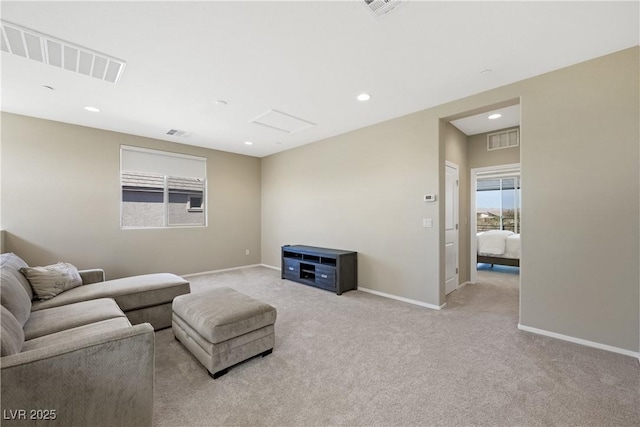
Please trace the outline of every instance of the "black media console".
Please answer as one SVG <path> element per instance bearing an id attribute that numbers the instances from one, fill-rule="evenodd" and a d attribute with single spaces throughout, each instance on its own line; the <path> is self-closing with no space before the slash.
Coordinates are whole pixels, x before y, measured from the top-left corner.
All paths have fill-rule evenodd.
<path id="1" fill-rule="evenodd" d="M 357 252 L 298 245 L 284 245 L 282 249 L 282 278 L 332 291 L 340 295 L 345 291 L 357 289 Z"/>

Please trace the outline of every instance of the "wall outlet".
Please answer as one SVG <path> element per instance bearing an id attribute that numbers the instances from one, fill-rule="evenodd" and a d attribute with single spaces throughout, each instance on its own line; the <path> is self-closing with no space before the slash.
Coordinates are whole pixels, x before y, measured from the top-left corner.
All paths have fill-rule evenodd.
<path id="1" fill-rule="evenodd" d="M 245 254 L 246 255 L 250 255 L 250 249 L 246 249 Z"/>
<path id="2" fill-rule="evenodd" d="M 423 227 L 426 228 L 432 228 L 433 226 L 433 222 L 431 218 L 423 218 Z"/>

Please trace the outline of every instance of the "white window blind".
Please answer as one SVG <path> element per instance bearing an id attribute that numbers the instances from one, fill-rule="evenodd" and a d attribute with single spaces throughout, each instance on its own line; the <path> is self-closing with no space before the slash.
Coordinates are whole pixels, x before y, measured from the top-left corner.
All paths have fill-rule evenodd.
<path id="1" fill-rule="evenodd" d="M 121 171 L 132 171 L 171 176 L 181 177 L 206 178 L 206 158 L 143 148 L 122 145 L 121 148 Z"/>

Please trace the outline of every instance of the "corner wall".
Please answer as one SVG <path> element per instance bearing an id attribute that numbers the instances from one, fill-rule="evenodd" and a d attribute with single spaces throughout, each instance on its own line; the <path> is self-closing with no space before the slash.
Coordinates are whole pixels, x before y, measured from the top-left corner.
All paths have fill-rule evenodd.
<path id="1" fill-rule="evenodd" d="M 32 265 L 46 265 L 60 260 L 72 263 L 79 268 L 104 267 L 108 278 L 154 272 L 193 273 L 260 263 L 260 159 L 163 141 L 11 114 L 2 113 L 2 227 L 5 231 L 3 251 L 13 251 Z M 120 225 L 120 144 L 150 148 L 207 157 L 208 202 L 208 227 L 121 230 Z M 251 255 L 245 256 L 245 249 L 250 249 Z"/>
<path id="2" fill-rule="evenodd" d="M 438 306 L 445 302 L 440 260 L 445 240 L 439 230 L 444 209 L 420 201 L 423 194 L 442 193 L 445 143 L 440 133 L 440 122 L 515 98 L 521 99 L 521 158 L 523 183 L 528 188 L 523 194 L 523 212 L 521 286 L 521 325 L 638 353 L 640 280 L 637 262 L 640 254 L 639 188 L 639 48 L 635 47 L 550 73 L 268 157 L 262 160 L 262 262 L 279 267 L 279 247 L 284 244 L 306 244 L 358 250 L 360 286 Z M 433 218 L 433 229 L 422 228 L 422 218 Z M 602 195 L 596 204 L 592 194 Z M 615 221 L 602 221 L 614 215 Z"/>
<path id="3" fill-rule="evenodd" d="M 358 251 L 359 286 L 439 306 L 438 269 L 438 204 L 423 202 L 423 194 L 438 194 L 438 145 L 429 143 L 430 135 L 438 140 L 438 120 L 425 120 L 424 112 L 386 122 L 270 156 L 262 159 L 262 263 L 280 267 L 280 246 L 287 244 L 300 244 Z M 422 228 L 422 218 L 433 218 L 433 228 Z M 425 286 L 426 282 L 437 286 Z"/>

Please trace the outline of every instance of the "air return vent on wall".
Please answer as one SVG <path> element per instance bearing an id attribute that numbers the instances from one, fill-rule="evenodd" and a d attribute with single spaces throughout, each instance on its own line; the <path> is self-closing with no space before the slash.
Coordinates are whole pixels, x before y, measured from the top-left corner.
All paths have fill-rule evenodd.
<path id="1" fill-rule="evenodd" d="M 487 134 L 487 149 L 492 150 L 508 148 L 515 147 L 519 146 L 519 129 L 512 129 L 503 131 Z"/>
<path id="2" fill-rule="evenodd" d="M 378 16 L 382 15 L 390 11 L 396 7 L 402 0 L 363 0 L 370 9 L 372 11 Z"/>
<path id="3" fill-rule="evenodd" d="M 127 62 L 102 53 L 52 37 L 36 31 L 2 20 L 0 29 L 1 51 L 16 55 L 70 71 L 82 74 L 113 83 L 118 83 Z"/>

